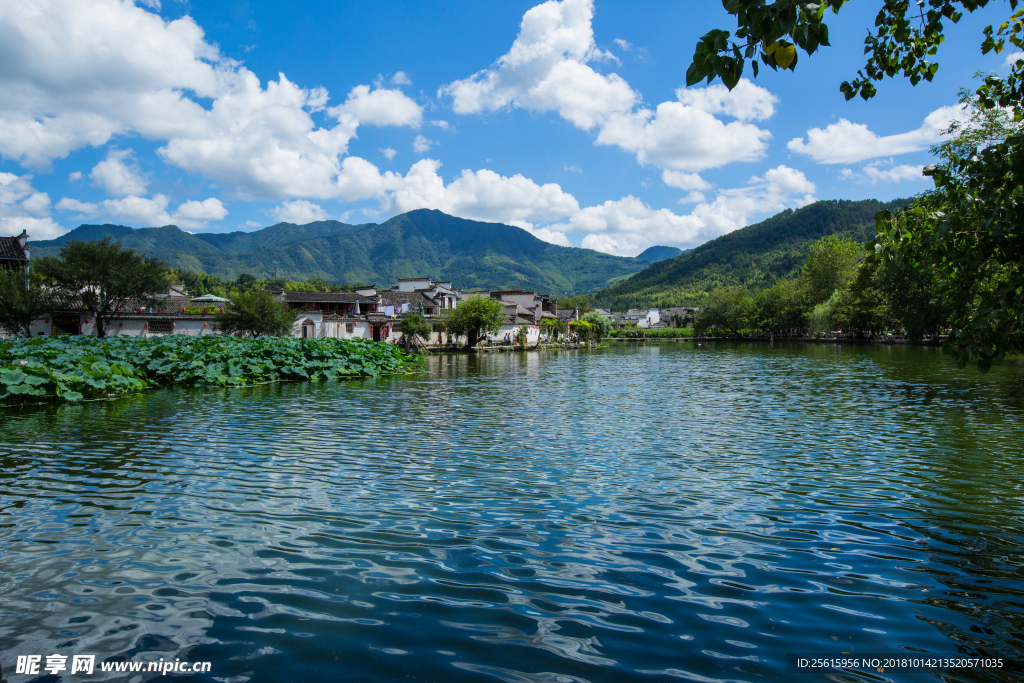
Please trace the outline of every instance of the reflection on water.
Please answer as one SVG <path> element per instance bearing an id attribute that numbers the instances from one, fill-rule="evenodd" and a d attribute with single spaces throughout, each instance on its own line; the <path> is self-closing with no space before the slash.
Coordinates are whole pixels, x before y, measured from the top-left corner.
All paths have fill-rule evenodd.
<path id="1" fill-rule="evenodd" d="M 780 346 L 621 346 L 596 352 L 432 357 L 422 375 L 328 384 L 279 385 L 228 391 L 164 391 L 117 401 L 6 411 L 0 421 L 0 662 L 11 683 L 30 678 L 11 674 L 16 654 L 91 653 L 107 658 L 212 660 L 211 681 L 622 681 L 626 680 L 785 681 L 787 653 L 956 652 L 1024 659 L 1023 386 L 1018 368 L 959 371 L 932 349 Z M 890 672 L 832 680 L 927 680 L 928 674 Z M 1012 680 L 1012 675 L 965 671 L 944 680 Z"/>

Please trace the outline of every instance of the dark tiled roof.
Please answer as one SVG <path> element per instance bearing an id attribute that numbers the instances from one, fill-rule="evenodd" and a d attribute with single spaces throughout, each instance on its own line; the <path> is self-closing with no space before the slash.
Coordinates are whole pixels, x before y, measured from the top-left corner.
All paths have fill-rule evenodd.
<path id="1" fill-rule="evenodd" d="M 27 261 L 28 258 L 17 237 L 0 237 L 0 259 L 5 260 Z"/>
<path id="2" fill-rule="evenodd" d="M 356 293 L 344 292 L 316 292 L 294 291 L 284 291 L 283 293 L 285 302 L 297 302 L 320 303 L 334 302 L 357 303 L 374 303 L 375 299 L 364 296 Z"/>

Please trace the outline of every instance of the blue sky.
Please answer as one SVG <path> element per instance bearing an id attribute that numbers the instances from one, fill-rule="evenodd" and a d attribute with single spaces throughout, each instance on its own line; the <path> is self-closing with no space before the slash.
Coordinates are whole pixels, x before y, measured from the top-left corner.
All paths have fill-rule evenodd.
<path id="1" fill-rule="evenodd" d="M 795 73 L 765 70 L 730 93 L 721 86 L 683 88 L 694 44 L 707 29 L 735 27 L 719 3 L 708 0 L 515 2 L 179 2 L 175 0 L 0 0 L 0 235 L 27 231 L 36 239 L 52 238 L 82 223 L 109 222 L 141 227 L 173 223 L 193 232 L 252 230 L 284 220 L 299 223 L 328 218 L 354 223 L 376 222 L 424 206 L 467 218 L 516 224 L 551 242 L 633 256 L 654 243 L 691 247 L 778 212 L 820 199 L 888 199 L 912 195 L 929 187 L 919 168 L 930 160 L 926 150 L 956 115 L 957 89 L 972 85 L 975 71 L 1005 73 L 1007 55 L 980 55 L 983 26 L 1003 20 L 1009 6 L 1001 2 L 966 18 L 948 32 L 935 81 L 913 87 L 901 79 L 885 81 L 872 101 L 845 102 L 837 87 L 863 64 L 863 38 L 880 2 L 856 2 L 828 20 L 832 46 L 801 60 Z"/>

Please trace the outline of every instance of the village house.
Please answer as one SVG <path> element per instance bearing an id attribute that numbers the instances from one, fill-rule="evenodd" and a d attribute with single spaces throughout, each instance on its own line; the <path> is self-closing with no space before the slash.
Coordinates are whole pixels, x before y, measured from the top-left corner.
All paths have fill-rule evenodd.
<path id="1" fill-rule="evenodd" d="M 21 235 L 9 237 L 0 237 L 0 269 L 11 270 L 27 270 L 29 265 L 28 246 L 27 247 L 28 237 L 27 232 L 23 231 Z"/>

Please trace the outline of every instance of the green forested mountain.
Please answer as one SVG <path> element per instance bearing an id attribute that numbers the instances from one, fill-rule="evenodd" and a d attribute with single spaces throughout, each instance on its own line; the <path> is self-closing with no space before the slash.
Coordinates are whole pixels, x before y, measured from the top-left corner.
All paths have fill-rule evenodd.
<path id="1" fill-rule="evenodd" d="M 456 218 L 437 211 L 423 209 L 399 215 L 381 224 L 351 225 L 328 220 L 300 226 L 283 223 L 249 233 L 191 234 L 172 226 L 138 229 L 112 225 L 84 225 L 55 240 L 32 242 L 34 257 L 55 253 L 61 244 L 73 239 L 92 240 L 107 236 L 148 255 L 163 259 L 174 268 L 204 272 L 233 280 L 243 271 L 260 278 L 271 277 L 276 265 L 278 275 L 299 281 L 317 277 L 329 282 L 356 282 L 386 286 L 403 277 L 427 276 L 451 281 L 463 288 L 522 288 L 558 294 L 576 294 L 598 290 L 641 270 L 648 262 L 632 258 L 618 257 L 586 249 L 557 246 L 538 239 L 518 227 Z"/>
<path id="2" fill-rule="evenodd" d="M 648 248 L 636 257 L 637 259 L 650 262 L 655 262 L 676 257 L 682 254 L 684 251 L 676 247 L 664 246 L 653 246 Z"/>
<path id="3" fill-rule="evenodd" d="M 858 201 L 830 200 L 817 202 L 797 210 L 787 210 L 760 223 L 751 225 L 708 242 L 678 257 L 654 263 L 639 273 L 595 294 L 594 305 L 619 310 L 648 306 L 699 305 L 710 290 L 722 286 L 746 285 L 754 291 L 770 286 L 778 279 L 796 277 L 806 259 L 810 245 L 824 235 L 835 234 L 865 243 L 875 236 L 874 215 L 881 210 L 905 206 L 909 200 L 897 200 L 887 203 L 871 200 Z"/>

